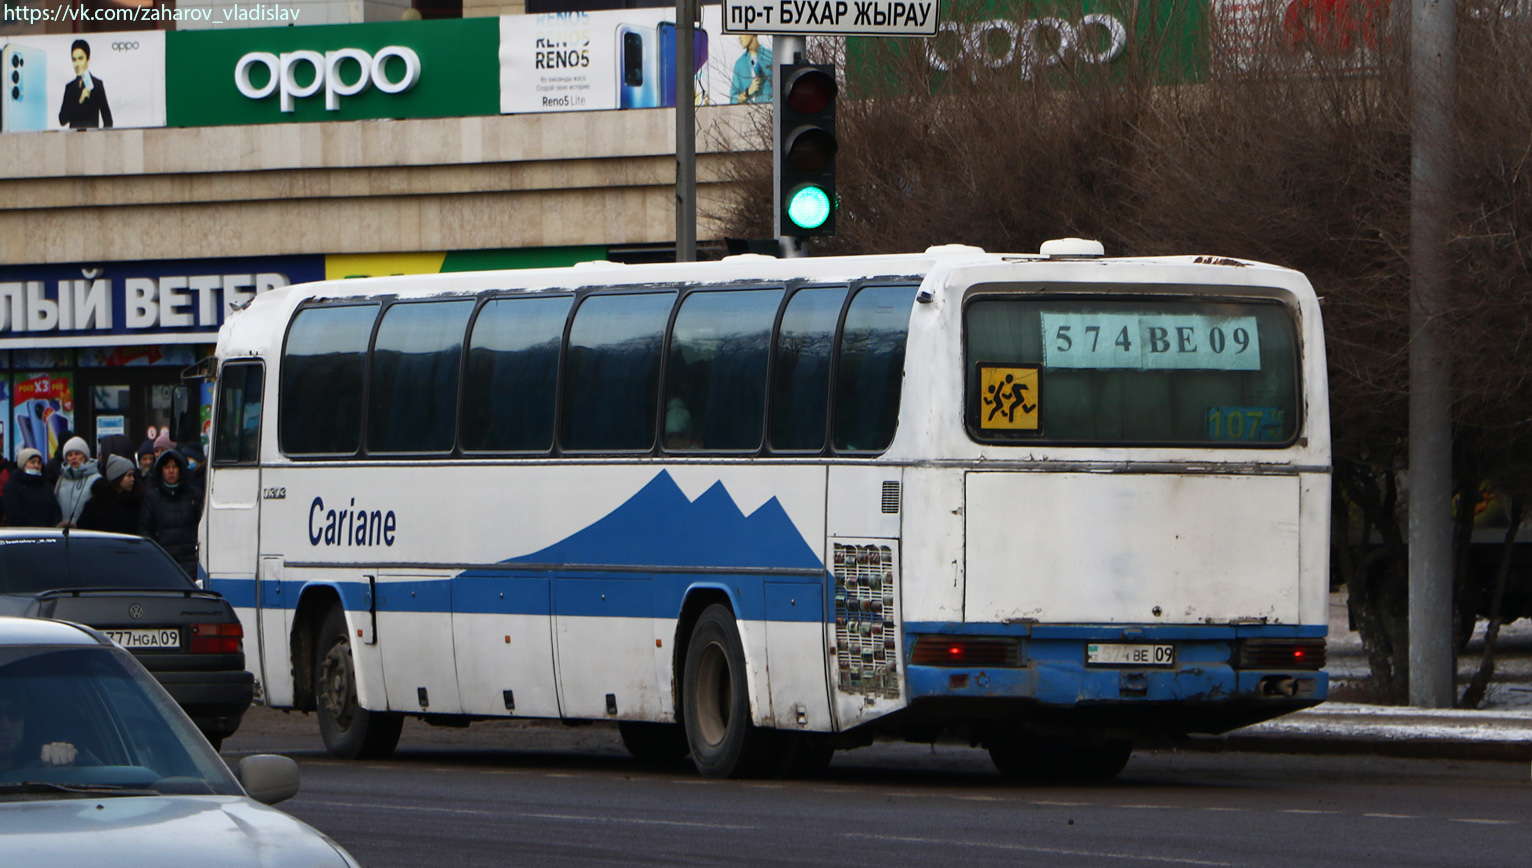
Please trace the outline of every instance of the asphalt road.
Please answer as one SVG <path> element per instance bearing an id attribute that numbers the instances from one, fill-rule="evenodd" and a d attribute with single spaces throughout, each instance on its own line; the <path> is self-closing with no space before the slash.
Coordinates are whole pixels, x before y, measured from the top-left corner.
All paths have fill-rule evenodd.
<path id="1" fill-rule="evenodd" d="M 313 718 L 253 709 L 247 727 L 224 744 L 230 764 L 249 752 L 284 752 L 301 762 L 304 789 L 280 807 L 334 837 L 366 866 L 689 865 L 1176 866 L 1503 866 L 1532 864 L 1532 790 L 1526 765 L 1348 757 L 1284 756 L 1163 750 L 1137 753 L 1120 779 L 1102 786 L 1015 787 L 1000 780 L 982 751 L 947 746 L 885 745 L 839 754 L 825 777 L 799 781 L 709 781 L 686 768 L 645 768 L 626 758 L 613 728 L 497 723 L 445 731 L 410 722 L 396 757 L 384 762 L 336 762 L 322 752 Z"/>

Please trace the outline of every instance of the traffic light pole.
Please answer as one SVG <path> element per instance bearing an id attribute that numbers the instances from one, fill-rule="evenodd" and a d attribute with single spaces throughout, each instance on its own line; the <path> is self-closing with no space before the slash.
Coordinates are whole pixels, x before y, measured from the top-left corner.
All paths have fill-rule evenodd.
<path id="1" fill-rule="evenodd" d="M 797 62 L 806 49 L 806 41 L 803 36 L 773 35 L 772 81 L 777 81 L 776 68 L 783 64 Z M 780 190 L 782 186 L 782 155 L 777 143 L 782 142 L 783 88 L 773 85 L 773 134 L 774 172 L 773 189 Z M 803 256 L 796 237 L 784 234 L 780 207 L 774 207 L 774 226 L 783 258 L 794 258 Z"/>
<path id="2" fill-rule="evenodd" d="M 694 32 L 699 0 L 676 0 L 676 135 L 676 262 L 696 261 L 696 174 L 694 77 L 695 73 Z"/>

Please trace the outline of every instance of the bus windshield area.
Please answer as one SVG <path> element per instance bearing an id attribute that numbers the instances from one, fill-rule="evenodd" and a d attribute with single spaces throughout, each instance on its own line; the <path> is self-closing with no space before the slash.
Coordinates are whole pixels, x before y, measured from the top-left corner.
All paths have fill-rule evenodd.
<path id="1" fill-rule="evenodd" d="M 985 443 L 1045 442 L 1074 444 L 1209 445 L 1265 448 L 1287 446 L 1299 430 L 1298 361 L 1294 316 L 1281 303 L 1260 301 L 1212 302 L 1199 298 L 1108 300 L 1078 296 L 1002 297 L 979 294 L 965 308 L 966 420 L 971 437 Z M 996 292 L 1017 288 L 996 286 Z"/>

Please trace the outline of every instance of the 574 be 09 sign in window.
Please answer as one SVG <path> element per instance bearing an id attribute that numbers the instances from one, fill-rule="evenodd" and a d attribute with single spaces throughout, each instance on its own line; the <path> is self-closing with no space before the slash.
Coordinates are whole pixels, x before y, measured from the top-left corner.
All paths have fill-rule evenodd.
<path id="1" fill-rule="evenodd" d="M 1019 299 L 981 298 L 969 304 L 965 318 L 968 367 L 968 428 L 981 441 L 1004 442 L 1017 439 L 1078 444 L 1221 444 L 1245 446 L 1278 446 L 1296 437 L 1298 419 L 1295 326 L 1291 312 L 1282 305 L 1257 300 L 1215 304 L 1184 297 L 1115 301 L 1060 297 Z"/>

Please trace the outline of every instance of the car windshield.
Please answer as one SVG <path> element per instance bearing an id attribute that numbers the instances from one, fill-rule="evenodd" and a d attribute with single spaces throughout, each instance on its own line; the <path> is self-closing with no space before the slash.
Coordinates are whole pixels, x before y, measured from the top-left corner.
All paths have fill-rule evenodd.
<path id="1" fill-rule="evenodd" d="M 105 646 L 0 646 L 0 801 L 85 795 L 206 794 L 238 795 L 242 792 L 224 764 L 158 684 L 124 652 Z"/>
<path id="2" fill-rule="evenodd" d="M 0 539 L 0 593 L 31 594 L 57 589 L 115 588 L 185 590 L 195 589 L 185 572 L 156 545 L 144 539 L 131 537 L 57 536 Z"/>

